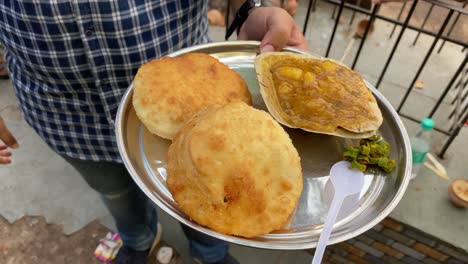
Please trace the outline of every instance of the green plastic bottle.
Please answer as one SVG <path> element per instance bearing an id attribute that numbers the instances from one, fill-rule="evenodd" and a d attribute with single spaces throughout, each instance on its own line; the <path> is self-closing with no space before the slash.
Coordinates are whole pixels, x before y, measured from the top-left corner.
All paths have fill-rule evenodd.
<path id="1" fill-rule="evenodd" d="M 427 154 L 430 150 L 431 143 L 432 137 L 432 133 L 434 126 L 434 122 L 431 118 L 426 118 L 422 120 L 420 129 L 416 135 L 410 139 L 411 143 L 413 164 L 412 168 L 412 172 L 411 179 L 414 179 L 418 174 L 421 167 L 424 163 Z"/>

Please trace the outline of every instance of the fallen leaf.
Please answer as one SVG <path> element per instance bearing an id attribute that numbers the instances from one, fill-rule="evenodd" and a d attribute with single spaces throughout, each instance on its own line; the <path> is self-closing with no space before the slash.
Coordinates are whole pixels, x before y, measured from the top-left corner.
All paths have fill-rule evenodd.
<path id="1" fill-rule="evenodd" d="M 422 80 L 418 80 L 416 81 L 414 86 L 419 89 L 423 89 L 424 87 L 424 81 Z"/>

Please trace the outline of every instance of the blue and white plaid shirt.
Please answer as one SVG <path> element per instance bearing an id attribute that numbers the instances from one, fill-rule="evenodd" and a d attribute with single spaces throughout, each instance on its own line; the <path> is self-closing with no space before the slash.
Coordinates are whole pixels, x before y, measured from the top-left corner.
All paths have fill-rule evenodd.
<path id="1" fill-rule="evenodd" d="M 207 5 L 208 1 L 202 0 L 50 0 L 0 0 L 0 40 L 5 48 L 5 52 L 14 86 L 26 120 L 48 144 L 58 153 L 72 157 L 87 160 L 121 162 L 116 144 L 114 132 L 114 119 L 121 97 L 131 82 L 138 68 L 144 63 L 178 49 L 208 41 Z"/>

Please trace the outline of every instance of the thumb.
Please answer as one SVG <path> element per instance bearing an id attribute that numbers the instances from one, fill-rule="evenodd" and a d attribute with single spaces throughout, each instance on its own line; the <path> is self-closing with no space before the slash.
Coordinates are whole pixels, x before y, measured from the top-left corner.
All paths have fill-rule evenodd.
<path id="1" fill-rule="evenodd" d="M 288 25 L 276 23 L 272 23 L 274 24 L 268 25 L 268 29 L 266 33 L 261 42 L 260 49 L 261 53 L 271 51 L 276 51 L 280 50 L 286 46 L 288 42 L 290 35 L 291 35 L 292 27 Z"/>
<path id="2" fill-rule="evenodd" d="M 245 26 L 245 22 L 244 24 L 239 31 L 238 38 L 236 39 L 241 40 L 247 40 L 249 39 L 248 36 Z"/>

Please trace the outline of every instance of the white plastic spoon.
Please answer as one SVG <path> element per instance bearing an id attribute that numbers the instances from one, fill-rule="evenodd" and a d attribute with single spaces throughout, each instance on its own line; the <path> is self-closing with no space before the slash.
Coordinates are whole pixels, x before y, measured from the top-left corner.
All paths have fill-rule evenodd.
<path id="1" fill-rule="evenodd" d="M 329 180 L 333 186 L 334 190 L 334 196 L 329 209 L 325 223 L 316 248 L 312 264 L 320 264 L 334 224 L 343 202 L 346 197 L 360 192 L 364 184 L 364 177 L 363 173 L 357 170 L 349 168 L 350 163 L 346 161 L 340 161 L 331 167 Z"/>

